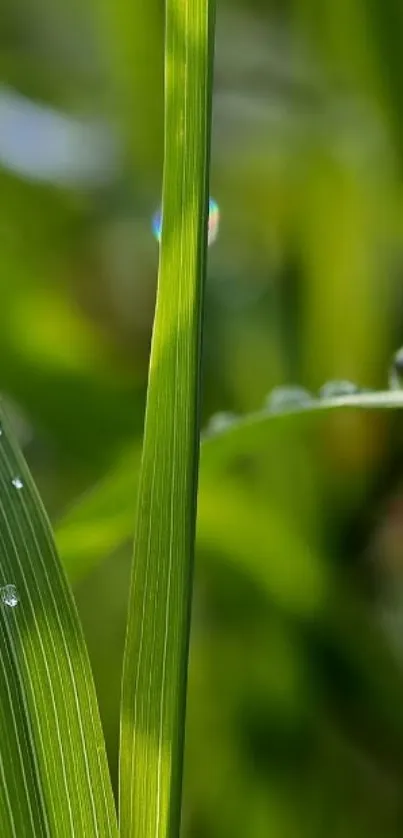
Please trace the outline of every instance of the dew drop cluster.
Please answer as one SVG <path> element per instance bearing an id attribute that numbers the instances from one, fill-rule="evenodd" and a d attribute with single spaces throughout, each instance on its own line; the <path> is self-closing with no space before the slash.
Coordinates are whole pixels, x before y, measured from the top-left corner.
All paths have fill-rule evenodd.
<path id="1" fill-rule="evenodd" d="M 315 403 L 340 398 L 350 397 L 370 391 L 361 387 L 355 383 L 348 380 L 330 380 L 321 387 L 316 395 L 298 385 L 283 386 L 274 388 L 266 397 L 264 405 L 265 409 L 272 413 L 278 413 L 286 410 L 297 409 L 311 406 Z"/>
<path id="2" fill-rule="evenodd" d="M 297 385 L 277 386 L 266 396 L 263 407 L 265 413 L 277 414 L 311 407 L 321 402 L 339 398 L 351 397 L 359 394 L 372 392 L 348 380 L 330 380 L 321 387 L 316 396 L 307 389 Z M 225 432 L 240 419 L 236 414 L 228 412 L 218 412 L 211 417 L 204 431 L 205 436 L 213 436 Z M 403 372 L 403 352 L 402 354 L 402 374 Z"/>

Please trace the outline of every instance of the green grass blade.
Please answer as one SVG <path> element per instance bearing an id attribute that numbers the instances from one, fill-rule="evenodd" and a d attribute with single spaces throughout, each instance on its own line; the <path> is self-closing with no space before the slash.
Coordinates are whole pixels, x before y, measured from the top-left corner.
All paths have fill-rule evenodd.
<path id="1" fill-rule="evenodd" d="M 274 424 L 291 422 L 318 421 L 329 413 L 338 410 L 379 411 L 403 409 L 403 390 L 393 391 L 376 391 L 330 398 L 313 399 L 307 403 L 293 406 L 277 412 L 272 412 L 268 409 L 263 409 L 238 418 L 222 433 L 218 433 L 206 438 L 202 453 L 202 464 L 206 470 L 222 468 L 225 463 L 230 462 L 234 455 L 253 453 L 261 449 Z"/>
<path id="2" fill-rule="evenodd" d="M 210 130 L 213 8 L 211 0 L 167 0 L 165 56 L 165 136 L 163 201 L 164 220 L 151 357 L 134 558 L 123 675 L 120 768 L 120 819 L 122 836 L 156 838 L 179 835 L 185 705 L 195 523 L 198 456 L 198 404 L 202 305 L 207 237 L 208 179 L 208 154 Z"/>
<path id="3" fill-rule="evenodd" d="M 135 448 L 121 460 L 115 469 L 77 502 L 60 521 L 56 530 L 57 543 L 66 570 L 73 581 L 81 579 L 103 559 L 131 538 L 133 527 L 132 499 L 138 485 L 139 450 Z M 275 425 L 291 422 L 317 420 L 331 411 L 346 409 L 372 410 L 403 409 L 403 392 L 391 392 L 387 391 L 350 396 L 318 401 L 285 413 L 273 413 L 263 410 L 238 419 L 223 432 L 204 439 L 201 447 L 200 480 L 201 502 L 198 515 L 198 532 L 202 542 L 210 527 L 207 506 L 211 506 L 207 496 L 211 491 L 211 482 L 216 474 L 220 476 L 215 485 L 215 493 L 221 492 L 225 499 L 226 487 L 222 480 L 223 472 L 234 458 L 262 450 Z M 206 493 L 206 505 L 202 500 Z"/>
<path id="4" fill-rule="evenodd" d="M 89 662 L 75 606 L 56 553 L 49 524 L 27 468 L 4 418 L 2 417 L 0 443 L 0 586 L 15 585 L 19 600 L 14 608 L 0 601 L 0 833 L 3 838 L 54 836 L 69 838 L 73 836 L 117 836 L 116 818 L 103 738 Z"/>

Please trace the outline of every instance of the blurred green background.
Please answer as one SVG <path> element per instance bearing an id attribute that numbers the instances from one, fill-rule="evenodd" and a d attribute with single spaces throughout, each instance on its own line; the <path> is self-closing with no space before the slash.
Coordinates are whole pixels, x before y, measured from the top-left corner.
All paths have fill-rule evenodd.
<path id="1" fill-rule="evenodd" d="M 273 420 L 252 433 L 205 442 L 202 459 L 188 710 L 183 834 L 191 838 L 361 838 L 401 836 L 403 825 L 403 426 L 400 414 L 340 413 Z M 163 130 L 163 0 L 73 0 L 3 0 L 0 36 L 0 386 L 55 528 L 62 556 L 74 587 L 91 654 L 115 785 L 116 781 L 119 690 L 136 489 L 158 259 L 150 221 L 160 201 Z M 203 424 L 219 410 L 245 414 L 260 407 L 273 387 L 294 383 L 315 391 L 330 379 L 349 379 L 366 388 L 386 388 L 391 356 L 403 341 L 403 11 L 400 0 L 218 0 L 210 189 L 221 210 L 219 237 L 209 251 L 204 338 Z"/>

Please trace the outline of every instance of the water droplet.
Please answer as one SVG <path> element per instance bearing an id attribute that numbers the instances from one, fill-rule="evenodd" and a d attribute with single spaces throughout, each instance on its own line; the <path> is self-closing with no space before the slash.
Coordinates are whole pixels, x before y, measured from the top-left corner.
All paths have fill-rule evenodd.
<path id="1" fill-rule="evenodd" d="M 208 236 L 208 246 L 212 245 L 216 239 L 218 234 L 220 215 L 218 205 L 214 199 L 210 197 L 209 202 Z M 152 228 L 154 236 L 159 243 L 161 241 L 162 221 L 162 212 L 161 209 L 154 214 L 152 222 Z"/>
<path id="2" fill-rule="evenodd" d="M 389 388 L 392 390 L 398 390 L 403 388 L 403 346 L 395 354 L 393 358 L 389 372 Z"/>
<path id="3" fill-rule="evenodd" d="M 334 398 L 354 395 L 360 392 L 360 388 L 353 382 L 346 380 L 333 380 L 325 383 L 319 390 L 319 397 L 322 399 L 329 399 Z"/>
<path id="4" fill-rule="evenodd" d="M 281 412 L 285 410 L 307 406 L 313 402 L 313 398 L 309 391 L 296 385 L 291 386 L 277 387 L 272 390 L 265 400 L 265 407 L 271 412 Z"/>
<path id="5" fill-rule="evenodd" d="M 208 246 L 211 246 L 217 238 L 219 227 L 220 216 L 218 204 L 216 203 L 214 199 L 210 198 L 209 203 L 208 235 Z"/>
<path id="6" fill-rule="evenodd" d="M 161 239 L 162 223 L 162 211 L 158 210 L 154 215 L 152 221 L 152 227 L 153 235 L 160 244 Z"/>
<path id="7" fill-rule="evenodd" d="M 223 432 L 233 425 L 233 423 L 237 420 L 237 416 L 233 413 L 229 412 L 221 412 L 213 415 L 210 419 L 207 426 L 206 431 L 209 434 L 217 434 Z"/>
<path id="8" fill-rule="evenodd" d="M 18 476 L 16 476 L 16 477 L 12 479 L 12 483 L 15 488 L 19 490 L 21 490 L 22 489 L 24 485 L 22 479 Z"/>
<path id="9" fill-rule="evenodd" d="M 0 589 L 0 594 L 2 603 L 7 606 L 12 608 L 16 607 L 19 602 L 19 597 L 17 589 L 15 585 L 11 584 L 8 584 Z"/>

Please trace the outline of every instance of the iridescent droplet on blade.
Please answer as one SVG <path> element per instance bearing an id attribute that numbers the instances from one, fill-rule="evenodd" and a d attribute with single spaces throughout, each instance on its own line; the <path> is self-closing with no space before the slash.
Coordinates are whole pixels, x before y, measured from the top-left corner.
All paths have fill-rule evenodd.
<path id="1" fill-rule="evenodd" d="M 208 236 L 208 246 L 212 245 L 217 238 L 219 227 L 220 214 L 218 205 L 214 199 L 210 197 L 209 202 Z M 161 242 L 162 226 L 162 221 L 163 221 L 161 208 L 154 215 L 152 221 L 152 230 L 154 236 L 159 243 Z"/>

